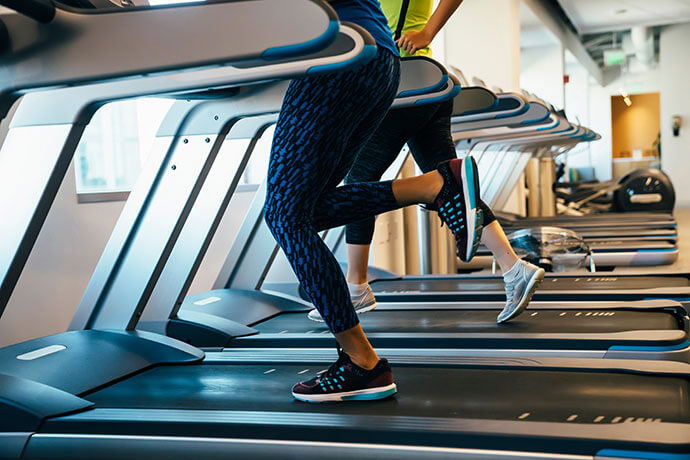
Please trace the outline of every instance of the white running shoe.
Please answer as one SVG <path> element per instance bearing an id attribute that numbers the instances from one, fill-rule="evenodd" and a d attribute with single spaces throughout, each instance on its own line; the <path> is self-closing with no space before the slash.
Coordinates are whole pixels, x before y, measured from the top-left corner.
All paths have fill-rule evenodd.
<path id="1" fill-rule="evenodd" d="M 353 294 L 352 289 L 350 289 L 350 293 L 353 305 L 357 314 L 361 314 L 375 309 L 377 306 L 376 298 L 370 286 L 366 283 L 366 288 L 359 294 Z M 324 321 L 318 310 L 314 309 L 308 313 L 308 319 L 319 322 L 324 322 Z"/>
<path id="2" fill-rule="evenodd" d="M 538 286 L 544 278 L 546 270 L 520 259 L 509 271 L 504 274 L 505 287 L 507 300 L 506 305 L 497 318 L 497 323 L 504 323 L 511 319 L 516 317 L 526 309 L 532 297 Z"/>

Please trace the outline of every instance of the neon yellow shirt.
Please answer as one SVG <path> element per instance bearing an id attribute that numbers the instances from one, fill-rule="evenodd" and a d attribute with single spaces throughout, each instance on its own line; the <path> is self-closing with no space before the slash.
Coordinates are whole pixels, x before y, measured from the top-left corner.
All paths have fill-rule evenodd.
<path id="1" fill-rule="evenodd" d="M 410 0 L 401 35 L 409 31 L 421 31 L 425 26 L 429 20 L 433 12 L 433 0 Z M 379 0 L 382 10 L 388 21 L 389 26 L 394 33 L 397 28 L 403 0 Z M 431 49 L 427 47 L 417 51 L 414 56 L 431 56 Z M 410 56 L 410 54 L 401 49 L 400 53 L 402 57 Z"/>

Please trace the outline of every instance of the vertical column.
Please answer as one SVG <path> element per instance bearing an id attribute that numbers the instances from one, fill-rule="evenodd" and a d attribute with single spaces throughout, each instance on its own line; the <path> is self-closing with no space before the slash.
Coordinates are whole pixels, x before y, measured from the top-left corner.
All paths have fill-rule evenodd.
<path id="1" fill-rule="evenodd" d="M 660 41 L 661 95 L 661 109 L 662 165 L 665 172 L 670 176 L 672 181 L 676 186 L 676 193 L 677 205 L 690 205 L 690 188 L 685 186 L 686 176 L 690 168 L 690 155 L 687 148 L 690 143 L 690 94 L 687 90 L 687 70 L 690 65 L 690 58 L 687 48 L 690 38 L 690 24 L 668 26 L 662 30 Z M 681 126 L 678 136 L 674 135 L 672 127 L 673 116 L 681 116 Z"/>
<path id="2" fill-rule="evenodd" d="M 445 35 L 447 63 L 461 69 L 468 79 L 477 76 L 483 79 L 487 84 L 499 86 L 507 91 L 515 91 L 519 89 L 520 77 L 520 29 L 519 0 L 482 0 L 464 2 L 458 11 L 448 22 Z"/>

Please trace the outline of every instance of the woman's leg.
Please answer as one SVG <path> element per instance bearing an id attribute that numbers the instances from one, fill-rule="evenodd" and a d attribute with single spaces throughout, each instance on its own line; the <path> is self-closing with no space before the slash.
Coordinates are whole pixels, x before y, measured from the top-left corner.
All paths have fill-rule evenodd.
<path id="1" fill-rule="evenodd" d="M 438 110 L 440 104 L 432 104 L 424 106 L 390 110 L 378 128 L 357 156 L 345 180 L 346 184 L 378 181 L 399 155 L 406 142 L 428 122 Z M 371 309 L 375 304 L 375 299 L 367 282 L 367 275 L 370 247 L 374 232 L 375 218 L 373 216 L 346 225 L 346 236 L 348 260 L 347 280 L 355 303 L 364 310 Z"/>
<path id="2" fill-rule="evenodd" d="M 500 224 L 493 215 L 493 214 L 488 206 L 482 200 L 479 205 L 483 212 L 484 218 L 484 227 L 481 241 L 492 253 L 498 262 L 502 273 L 505 273 L 512 268 L 519 259 L 515 253 L 507 238 Z"/>
<path id="3" fill-rule="evenodd" d="M 450 120 L 452 113 L 452 100 L 441 107 L 431 121 L 427 124 L 426 128 L 408 142 L 417 163 L 424 172 L 431 171 L 443 162 L 456 157 L 456 152 L 450 129 Z M 478 207 L 482 211 L 483 221 L 482 243 L 491 251 L 498 261 L 503 273 L 512 268 L 518 259 L 500 225 L 488 205 L 479 198 Z"/>
<path id="4" fill-rule="evenodd" d="M 276 128 L 269 167 L 265 220 L 308 295 L 327 323 L 331 331 L 342 339 L 341 344 L 356 363 L 366 369 L 378 358 L 366 341 L 357 332 L 358 321 L 352 307 L 344 277 L 337 262 L 318 234 L 317 215 L 326 218 L 352 206 L 351 201 L 364 200 L 370 208 L 397 206 L 390 190 L 390 184 L 378 184 L 358 189 L 352 188 L 353 195 L 339 194 L 340 202 L 333 202 L 331 208 L 324 210 L 323 198 L 341 181 L 352 162 L 345 146 L 368 138 L 384 116 L 393 99 L 398 83 L 399 73 L 397 59 L 385 50 L 379 50 L 378 54 L 369 64 L 355 71 L 293 81 L 288 89 Z M 379 211 L 371 209 L 372 214 Z"/>

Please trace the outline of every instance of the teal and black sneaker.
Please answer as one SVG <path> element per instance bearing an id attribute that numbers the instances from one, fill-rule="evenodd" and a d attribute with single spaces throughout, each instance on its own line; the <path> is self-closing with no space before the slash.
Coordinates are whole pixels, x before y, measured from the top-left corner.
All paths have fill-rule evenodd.
<path id="1" fill-rule="evenodd" d="M 325 371 L 310 380 L 298 383 L 292 389 L 293 398 L 306 402 L 329 402 L 375 400 L 387 398 L 395 394 L 397 390 L 391 369 L 386 359 L 381 359 L 373 369 L 367 370 L 357 366 L 343 350 L 339 349 L 339 359 Z"/>
<path id="2" fill-rule="evenodd" d="M 482 211 L 477 207 L 480 194 L 478 169 L 475 161 L 471 156 L 460 159 L 453 159 L 440 164 L 437 169 L 444 180 L 444 185 L 434 204 L 440 218 L 452 231 L 456 240 L 456 252 L 462 261 L 467 262 L 471 260 L 475 254 L 481 239 L 483 218 Z"/>

